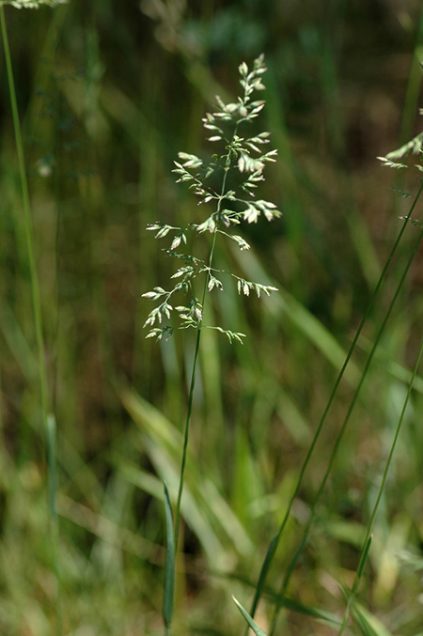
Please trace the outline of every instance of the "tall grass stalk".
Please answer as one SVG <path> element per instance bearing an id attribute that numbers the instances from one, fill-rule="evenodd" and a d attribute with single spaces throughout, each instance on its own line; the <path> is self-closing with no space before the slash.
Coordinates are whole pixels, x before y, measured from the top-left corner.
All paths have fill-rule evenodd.
<path id="1" fill-rule="evenodd" d="M 350 419 L 355 407 L 372 362 L 374 356 L 384 332 L 396 302 L 402 289 L 409 270 L 418 251 L 423 237 L 423 229 L 422 229 L 410 251 L 409 256 L 383 320 L 378 330 L 374 340 L 373 345 L 368 356 L 358 384 L 353 395 L 351 402 L 341 427 L 338 433 L 324 474 L 310 508 L 309 518 L 304 530 L 301 541 L 290 562 L 280 588 L 280 594 L 285 595 L 287 589 L 292 575 L 294 571 L 299 558 L 305 546 L 313 523 L 316 515 L 316 510 L 335 462 L 338 450 L 343 439 Z M 276 607 L 272 621 L 272 627 L 270 631 L 270 636 L 275 635 L 276 623 L 281 608 Z M 420 186 L 412 207 L 414 209 L 417 202 L 423 189 L 423 181 Z M 412 212 L 411 210 L 405 222 L 409 222 Z"/>
<path id="2" fill-rule="evenodd" d="M 327 403 L 322 414 L 300 470 L 293 492 L 289 500 L 288 505 L 281 523 L 276 534 L 271 540 L 261 567 L 250 611 L 250 615 L 254 617 L 260 600 L 263 594 L 270 568 L 281 540 L 291 513 L 294 502 L 298 495 L 307 469 L 337 393 L 339 387 L 364 327 L 373 309 L 385 279 L 387 273 L 396 254 L 406 229 L 412 217 L 423 190 L 423 182 L 422 182 L 392 247 L 391 251 L 386 260 L 367 307 L 357 329 L 342 366 L 335 381 Z M 377 347 L 374 347 L 368 359 L 368 367 Z M 356 394 L 356 398 L 364 380 L 362 375 Z M 408 271 L 411 261 L 409 261 L 405 273 Z M 348 413 L 345 426 L 349 419 L 350 413 Z M 395 297 L 395 301 L 400 290 L 400 286 Z"/>
<path id="3" fill-rule="evenodd" d="M 171 626 L 173 611 L 175 576 L 175 538 L 173 524 L 172 508 L 169 493 L 166 484 L 164 484 L 164 497 L 165 507 L 166 529 L 166 553 L 165 576 L 165 584 L 163 600 L 163 617 L 165 628 L 165 636 L 170 636 L 171 632 Z"/>
<path id="4" fill-rule="evenodd" d="M 40 403 L 43 426 L 46 434 L 47 428 L 48 406 L 48 387 L 45 357 L 45 348 L 43 332 L 43 323 L 39 279 L 35 262 L 31 207 L 22 133 L 17 100 L 11 54 L 4 8 L 0 4 L 0 23 L 5 61 L 15 139 L 22 199 L 24 233 L 31 287 L 31 294 L 35 331 L 38 367 Z"/>
<path id="5" fill-rule="evenodd" d="M 164 250 L 169 255 L 181 260 L 183 264 L 170 278 L 178 280 L 169 291 L 158 286 L 142 295 L 158 303 L 150 313 L 145 323 L 150 329 L 148 336 L 160 340 L 170 335 L 175 329 L 171 320 L 171 311 L 179 315 L 179 329 L 194 329 L 196 333 L 186 416 L 183 432 L 182 452 L 175 512 L 175 537 L 173 549 L 177 552 L 182 502 L 196 377 L 202 330 L 208 328 L 224 334 L 230 342 L 236 341 L 242 343 L 244 334 L 204 323 L 204 311 L 207 293 L 224 289 L 222 278 L 235 279 L 239 295 L 249 296 L 254 291 L 259 298 L 261 294 L 270 295 L 276 288 L 241 278 L 233 273 L 213 267 L 217 235 L 237 244 L 240 250 L 250 249 L 250 245 L 243 237 L 231 231 L 234 226 L 238 227 L 242 222 L 255 223 L 261 216 L 270 222 L 281 215 L 274 203 L 256 198 L 255 190 L 264 179 L 263 173 L 266 163 L 275 161 L 276 150 L 264 152 L 262 147 L 269 143 L 270 134 L 266 131 L 256 135 L 242 137 L 237 134 L 241 125 L 250 125 L 264 108 L 265 101 L 255 99 L 255 93 L 265 89 L 262 77 L 266 70 L 263 56 L 258 56 L 250 70 L 245 62 L 239 66 L 240 82 L 243 89 L 242 94 L 236 102 L 225 103 L 217 96 L 217 112 L 207 113 L 202 124 L 210 136 L 208 140 L 223 146 L 221 153 L 214 153 L 206 163 L 198 156 L 181 152 L 174 171 L 178 176 L 178 182 L 186 183 L 199 199 L 199 204 L 212 204 L 213 209 L 202 223 L 183 227 L 157 223 L 149 225 L 148 229 L 157 232 L 155 236 L 160 239 L 170 234 L 174 236 L 169 248 Z M 193 232 L 200 235 L 210 235 L 208 258 L 204 260 L 184 250 L 188 234 Z M 203 277 L 202 293 L 199 300 L 195 295 L 194 282 L 199 275 Z M 174 306 L 174 298 L 181 294 L 185 295 L 185 304 Z M 164 626 L 169 634 L 171 618 L 168 611 Z M 231 170 L 235 178 L 228 184 L 228 175 Z"/>
<path id="6" fill-rule="evenodd" d="M 186 465 L 189 436 L 196 376 L 201 338 L 201 329 L 204 317 L 204 309 L 212 268 L 217 236 L 219 226 L 217 223 L 212 235 L 211 246 L 208 259 L 208 265 L 203 287 L 201 299 L 202 315 L 197 329 L 189 392 L 188 398 L 187 411 L 183 435 L 183 445 L 179 478 L 179 482 L 175 513 L 175 550 L 177 550 L 180 521 L 180 513 Z M 220 214 L 224 195 L 226 188 L 227 179 L 231 164 L 231 157 L 232 151 L 230 147 L 226 155 L 221 190 L 215 213 L 218 218 Z M 237 125 L 233 133 L 230 146 L 237 132 Z"/>
<path id="7" fill-rule="evenodd" d="M 201 338 L 201 331 L 203 320 L 206 295 L 210 277 L 210 269 L 212 266 L 216 242 L 217 227 L 213 234 L 212 242 L 208 260 L 209 271 L 205 278 L 201 299 L 201 303 L 203 308 L 202 316 L 196 334 L 194 354 L 192 365 L 190 384 L 187 406 L 187 410 L 183 433 L 183 443 L 180 470 L 179 473 L 179 481 L 175 512 L 175 552 L 177 549 L 180 524 L 182 494 L 183 494 L 186 464 L 190 431 L 194 393 Z M 224 182 L 226 181 L 226 171 Z"/>
<path id="8" fill-rule="evenodd" d="M 58 484 L 57 467 L 56 422 L 54 416 L 50 414 L 47 420 L 47 451 L 48 473 L 48 499 L 50 519 L 50 528 L 51 548 L 52 568 L 54 572 L 57 586 L 55 609 L 56 631 L 57 636 L 61 636 L 63 632 L 62 602 L 61 587 L 61 581 L 59 557 L 59 530 L 57 510 L 57 494 Z"/>
<path id="9" fill-rule="evenodd" d="M 4 7 L 0 4 L 0 27 L 6 66 L 6 70 L 17 156 L 22 202 L 24 234 L 31 288 L 31 295 L 37 354 L 39 385 L 40 407 L 42 422 L 42 436 L 47 442 L 48 478 L 48 496 L 50 524 L 50 535 L 52 546 L 53 571 L 55 576 L 57 587 L 57 596 L 54 610 L 57 636 L 62 636 L 62 619 L 60 595 L 60 581 L 58 561 L 58 525 L 55 501 L 57 488 L 56 447 L 56 429 L 54 417 L 49 412 L 48 384 L 43 329 L 43 321 L 39 279 L 36 266 L 32 222 L 32 215 L 22 131 L 18 107 L 12 60 Z"/>
<path id="10" fill-rule="evenodd" d="M 422 342 L 408 387 L 406 395 L 393 437 L 392 442 L 385 465 L 376 499 L 366 527 L 366 532 L 363 541 L 360 556 L 359 565 L 356 571 L 351 591 L 348 593 L 346 606 L 342 623 L 338 632 L 338 636 L 343 636 L 348 623 L 351 607 L 355 598 L 361 581 L 369 550 L 372 532 L 378 510 L 385 488 L 392 461 L 404 420 L 414 383 L 421 361 L 423 353 L 423 342 Z"/>

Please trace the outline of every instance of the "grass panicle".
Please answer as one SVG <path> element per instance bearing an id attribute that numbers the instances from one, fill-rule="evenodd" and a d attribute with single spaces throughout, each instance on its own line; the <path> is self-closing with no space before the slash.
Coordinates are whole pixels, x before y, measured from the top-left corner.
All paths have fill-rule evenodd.
<path id="1" fill-rule="evenodd" d="M 257 98 L 256 93 L 264 90 L 263 75 L 266 70 L 263 56 L 259 56 L 250 70 L 245 62 L 239 66 L 240 82 L 242 93 L 236 101 L 226 103 L 216 96 L 217 110 L 204 116 L 203 127 L 209 135 L 208 140 L 222 149 L 207 160 L 186 152 L 180 152 L 173 171 L 177 176 L 177 182 L 186 184 L 198 199 L 198 204 L 212 209 L 203 221 L 184 226 L 169 225 L 158 222 L 149 225 L 147 229 L 155 233 L 155 238 L 171 240 L 164 253 L 182 263 L 171 277 L 174 286 L 167 290 L 158 285 L 142 296 L 156 303 L 147 318 L 144 326 L 150 328 L 146 338 L 167 339 L 175 329 L 170 316 L 176 312 L 178 330 L 194 329 L 196 334 L 185 422 L 183 432 L 183 442 L 178 491 L 175 508 L 175 553 L 178 544 L 181 510 L 197 368 L 202 330 L 211 329 L 226 336 L 229 341 L 241 343 L 246 334 L 218 325 L 209 325 L 204 322 L 204 312 L 207 295 L 214 291 L 223 292 L 228 280 L 234 280 L 239 295 L 249 296 L 252 291 L 259 297 L 277 291 L 275 287 L 244 279 L 235 274 L 214 268 L 214 257 L 217 240 L 227 240 L 238 246 L 241 251 L 250 249 L 250 244 L 237 232 L 242 223 L 252 224 L 263 218 L 270 222 L 282 215 L 273 202 L 256 198 L 256 190 L 263 181 L 266 164 L 276 162 L 276 151 L 266 149 L 270 136 L 269 132 L 251 133 L 250 126 L 263 110 L 265 101 Z M 209 238 L 209 253 L 207 259 L 192 253 L 193 245 L 192 235 L 198 238 L 204 235 Z M 202 295 L 196 296 L 196 285 L 202 277 Z"/>

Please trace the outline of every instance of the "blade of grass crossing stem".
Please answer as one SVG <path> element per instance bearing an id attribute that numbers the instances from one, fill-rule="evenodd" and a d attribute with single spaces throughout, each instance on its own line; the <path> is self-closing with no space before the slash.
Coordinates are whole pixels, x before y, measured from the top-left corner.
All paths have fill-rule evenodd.
<path id="1" fill-rule="evenodd" d="M 358 590 L 366 562 L 371 540 L 371 534 L 386 484 L 389 471 L 402 427 L 416 376 L 420 365 L 423 353 L 423 341 L 422 343 L 417 358 L 400 415 L 386 462 L 376 500 L 367 525 L 365 538 L 363 544 L 359 565 L 356 572 L 351 591 L 348 595 L 344 616 L 339 632 L 339 636 L 342 636 L 346 628 L 349 618 L 351 606 Z"/>
<path id="2" fill-rule="evenodd" d="M 256 589 L 250 611 L 251 616 L 254 617 L 259 602 L 262 596 L 270 567 L 288 521 L 292 507 L 301 487 L 304 476 L 325 423 L 337 393 L 338 389 L 356 346 L 364 326 L 373 308 L 393 259 L 423 191 L 423 181 L 422 181 L 408 213 L 403 222 L 389 255 L 386 260 L 378 281 L 375 287 L 365 312 L 352 341 L 344 362 L 338 374 L 327 403 L 323 412 L 301 468 L 295 487 L 290 499 L 284 516 L 277 532 L 271 541 L 262 564 Z M 421 240 L 421 235 L 404 273 L 404 278 L 410 266 Z M 375 346 L 369 356 L 369 365 L 376 348 Z M 401 281 L 394 300 L 398 295 L 402 285 Z M 359 385 L 361 389 L 362 378 Z"/>
<path id="3" fill-rule="evenodd" d="M 275 554 L 282 534 L 286 524 L 291 506 L 291 501 L 290 501 L 287 509 L 288 515 L 286 514 L 278 533 L 274 536 L 270 542 L 263 562 L 261 568 L 250 612 L 252 617 L 254 617 L 257 607 L 259 601 L 262 597 L 266 584 L 267 576 L 273 559 Z"/>
<path id="4" fill-rule="evenodd" d="M 370 535 L 367 539 L 362 550 L 358 567 L 357 572 L 358 576 L 361 577 L 368 559 L 369 551 L 371 546 L 372 540 L 372 536 Z"/>
<path id="5" fill-rule="evenodd" d="M 3 6 L 0 6 L 0 25 L 5 61 L 15 139 L 21 189 L 23 212 L 25 241 L 31 285 L 31 291 L 39 372 L 40 400 L 43 426 L 47 426 L 48 401 L 47 386 L 47 376 L 44 355 L 44 343 L 42 313 L 40 295 L 39 280 L 35 263 L 29 191 L 21 127 L 18 108 L 10 47 L 4 10 Z"/>
<path id="6" fill-rule="evenodd" d="M 173 613 L 175 576 L 175 536 L 174 532 L 172 508 L 169 493 L 166 485 L 164 483 L 164 499 L 165 509 L 166 531 L 166 550 L 165 573 L 164 589 L 163 610 L 163 618 L 165 626 L 165 635 L 171 635 L 171 625 Z"/>
<path id="7" fill-rule="evenodd" d="M 280 607 L 288 609 L 296 613 L 319 620 L 331 625 L 339 626 L 341 623 L 336 615 L 328 611 L 301 603 L 293 598 L 283 597 L 269 590 L 266 590 L 266 596 L 271 602 Z"/>
<path id="8" fill-rule="evenodd" d="M 351 591 L 343 586 L 342 590 L 346 599 L 346 606 L 343 618 L 339 626 L 339 630 L 338 634 L 343 632 L 347 625 L 350 613 L 351 607 L 355 598 L 355 580 L 351 590 Z M 359 563 L 356 574 L 360 579 L 363 572 L 368 558 L 372 540 L 371 534 L 364 543 L 361 552 Z"/>
<path id="9" fill-rule="evenodd" d="M 298 614 L 315 619 L 330 625 L 338 627 L 341 623 L 338 616 L 332 612 L 308 605 L 303 604 L 295 599 L 286 597 L 282 597 L 267 587 L 265 592 L 265 598 L 272 603 L 280 605 Z M 255 586 L 251 580 L 241 575 L 211 569 L 207 569 L 207 574 L 213 578 L 224 580 L 228 583 L 236 581 L 246 587 L 252 588 Z"/>
<path id="10" fill-rule="evenodd" d="M 316 509 L 324 490 L 335 461 L 339 447 L 343 439 L 345 432 L 361 391 L 375 353 L 402 288 L 412 263 L 419 249 L 423 236 L 423 230 L 421 230 L 413 246 L 410 251 L 409 257 L 401 275 L 394 294 L 381 324 L 377 333 L 372 347 L 367 359 L 361 376 L 351 401 L 346 415 L 336 438 L 335 443 L 326 470 L 311 506 L 309 519 L 304 530 L 300 544 L 291 561 L 282 582 L 281 589 L 281 594 L 285 595 L 291 576 L 307 541 L 308 536 L 316 514 Z M 279 612 L 279 608 L 276 607 L 269 636 L 275 634 L 276 624 Z M 423 181 L 419 189 L 419 194 L 422 192 Z"/>
<path id="11" fill-rule="evenodd" d="M 249 628 L 251 628 L 256 635 L 257 636 L 267 636 L 265 632 L 261 629 L 246 610 L 233 595 L 233 600 L 242 615 L 246 621 Z"/>

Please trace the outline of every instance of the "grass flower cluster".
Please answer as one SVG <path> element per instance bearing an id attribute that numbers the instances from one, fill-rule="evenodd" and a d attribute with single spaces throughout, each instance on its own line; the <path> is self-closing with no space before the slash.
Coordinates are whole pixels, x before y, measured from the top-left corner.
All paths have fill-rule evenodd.
<path id="1" fill-rule="evenodd" d="M 262 77 L 266 69 L 262 56 L 256 59 L 251 71 L 245 63 L 239 66 L 240 80 L 243 92 L 236 102 L 225 103 L 217 97 L 217 111 L 206 115 L 203 119 L 203 126 L 210 135 L 207 139 L 218 147 L 209 160 L 205 161 L 196 155 L 180 152 L 173 171 L 178 177 L 177 181 L 187 185 L 198 199 L 198 205 L 212 208 L 204 220 L 184 227 L 156 222 L 148 226 L 148 230 L 155 232 L 155 239 L 170 239 L 169 245 L 163 249 L 166 254 L 178 260 L 181 264 L 172 276 L 173 286 L 166 290 L 159 286 L 142 295 L 156 302 L 145 323 L 150 329 L 147 336 L 160 340 L 172 333 L 171 313 L 176 312 L 178 329 L 214 329 L 226 335 L 229 340 L 241 342 L 244 334 L 218 326 L 203 324 L 204 304 L 207 292 L 223 291 L 228 275 L 236 282 L 238 293 L 248 296 L 252 290 L 259 298 L 262 293 L 269 295 L 276 287 L 242 279 L 235 274 L 216 269 L 212 264 L 217 238 L 234 242 L 240 250 L 250 250 L 250 244 L 236 231 L 244 223 L 255 223 L 261 218 L 272 221 L 281 215 L 275 203 L 256 198 L 256 190 L 264 180 L 265 165 L 276 160 L 276 150 L 266 150 L 270 135 L 267 131 L 251 135 L 249 128 L 265 106 L 264 100 L 256 98 L 256 93 L 264 89 Z M 208 260 L 193 254 L 194 244 L 191 234 L 195 237 L 208 236 L 210 245 Z M 196 294 L 195 283 L 201 276 L 203 280 L 203 294 Z M 183 302 L 178 302 L 181 294 L 184 298 Z"/>
<path id="2" fill-rule="evenodd" d="M 144 326 L 150 328 L 147 337 L 159 340 L 172 334 L 174 328 L 171 319 L 172 312 L 177 312 L 177 329 L 194 329 L 197 333 L 183 437 L 182 455 L 173 534 L 167 541 L 167 559 L 163 618 L 169 633 L 172 619 L 174 566 L 179 534 L 180 514 L 184 483 L 196 374 L 202 328 L 211 329 L 223 334 L 232 342 L 242 343 L 245 334 L 217 325 L 204 324 L 204 309 L 207 293 L 223 292 L 228 276 L 235 282 L 239 295 L 249 296 L 252 291 L 259 297 L 277 291 L 276 287 L 243 279 L 239 275 L 214 268 L 214 254 L 218 238 L 233 242 L 241 251 L 250 249 L 250 244 L 237 232 L 240 225 L 255 223 L 261 218 L 271 221 L 280 217 L 281 213 L 273 202 L 256 198 L 256 190 L 263 181 L 266 164 L 275 162 L 277 152 L 266 148 L 270 141 L 269 132 L 251 133 L 249 128 L 265 106 L 265 101 L 255 95 L 265 88 L 262 78 L 266 70 L 263 55 L 254 60 L 252 70 L 243 62 L 239 67 L 242 95 L 234 102 L 225 103 L 217 96 L 217 111 L 204 115 L 203 126 L 209 135 L 208 140 L 219 147 L 207 162 L 194 154 L 180 152 L 173 171 L 177 176 L 177 182 L 186 184 L 198 199 L 198 205 L 213 207 L 204 220 L 184 227 L 156 222 L 148 226 L 148 230 L 155 232 L 155 238 L 171 240 L 164 252 L 182 263 L 170 278 L 176 283 L 168 290 L 158 286 L 142 295 L 156 303 L 148 316 Z M 207 236 L 209 240 L 209 254 L 206 260 L 191 253 L 186 246 L 193 246 L 192 234 L 196 237 Z M 202 276 L 202 294 L 198 296 L 195 290 L 195 282 Z M 166 496 L 166 519 L 169 528 L 170 498 Z M 184 299 L 181 304 L 177 299 L 182 294 Z"/>
<path id="3" fill-rule="evenodd" d="M 63 4 L 67 3 L 67 0 L 1 0 L 0 5 L 9 5 L 15 8 L 20 9 L 37 9 L 43 6 L 54 7 Z"/>

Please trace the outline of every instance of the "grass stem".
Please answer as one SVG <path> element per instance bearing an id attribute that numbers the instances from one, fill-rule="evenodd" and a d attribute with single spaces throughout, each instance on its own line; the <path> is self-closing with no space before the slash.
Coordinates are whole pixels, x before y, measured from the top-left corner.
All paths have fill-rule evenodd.
<path id="1" fill-rule="evenodd" d="M 198 362 L 201 338 L 201 329 L 204 317 L 204 308 L 214 255 L 219 224 L 217 219 L 216 226 L 213 232 L 212 241 L 208 259 L 208 265 L 201 298 L 201 307 L 202 315 L 197 329 L 193 361 L 191 375 L 187 409 L 183 435 L 183 443 L 180 473 L 178 490 L 175 511 L 175 524 L 174 522 L 175 534 L 174 545 L 175 559 L 177 554 L 181 512 L 181 506 L 188 450 L 188 446 L 194 394 L 196 374 Z M 218 217 L 221 208 L 231 161 L 231 143 L 225 159 L 224 171 L 220 197 L 217 204 L 216 215 Z M 237 127 L 235 127 L 233 138 L 236 135 Z M 170 629 L 170 626 L 165 629 Z"/>
<path id="2" fill-rule="evenodd" d="M 366 533 L 362 545 L 360 557 L 359 566 L 356 571 L 351 591 L 348 595 L 344 616 L 338 634 L 340 636 L 344 634 L 349 618 L 351 606 L 357 593 L 362 577 L 367 555 L 369 543 L 375 520 L 385 488 L 389 471 L 402 427 L 405 415 L 415 380 L 423 354 L 423 342 L 422 342 L 408 387 L 406 395 L 394 434 L 392 442 L 385 465 L 381 481 L 377 495 L 366 529 Z"/>
<path id="3" fill-rule="evenodd" d="M 47 431 L 48 402 L 47 375 L 45 360 L 45 350 L 39 280 L 35 262 L 30 199 L 21 126 L 18 107 L 10 47 L 4 9 L 0 5 L 0 24 L 9 90 L 12 116 L 16 147 L 21 190 L 24 222 L 24 232 L 31 286 L 31 292 L 38 362 L 39 382 L 40 402 L 43 425 Z"/>
<path id="4" fill-rule="evenodd" d="M 17 156 L 22 200 L 24 235 L 30 281 L 38 367 L 40 406 L 42 422 L 42 437 L 47 440 L 48 454 L 48 494 L 50 525 L 50 537 L 52 542 L 53 560 L 53 569 L 58 588 L 55 606 L 56 632 L 57 636 L 62 636 L 62 622 L 60 592 L 60 580 L 58 562 L 58 527 L 55 503 L 57 486 L 55 444 L 55 426 L 53 416 L 49 416 L 48 386 L 43 329 L 42 309 L 39 279 L 35 259 L 31 206 L 22 131 L 18 106 L 10 46 L 4 8 L 0 5 L 0 27 L 6 66 L 6 70 Z"/>
<path id="5" fill-rule="evenodd" d="M 410 251 L 408 259 L 401 275 L 394 294 L 392 298 L 383 320 L 378 330 L 372 347 L 365 364 L 364 368 L 341 427 L 336 438 L 334 446 L 324 475 L 321 481 L 311 506 L 309 519 L 305 527 L 301 541 L 292 558 L 282 582 L 280 593 L 285 594 L 291 577 L 301 554 L 306 544 L 310 530 L 316 515 L 317 506 L 320 500 L 333 467 L 338 451 L 367 375 L 372 361 L 396 302 L 402 289 L 405 280 L 414 259 L 419 249 L 423 236 L 423 230 L 421 230 L 413 246 Z M 422 182 L 413 203 L 411 210 L 404 223 L 408 223 L 423 189 L 423 182 Z M 275 633 L 277 619 L 280 609 L 275 607 L 275 609 L 270 636 Z"/>

